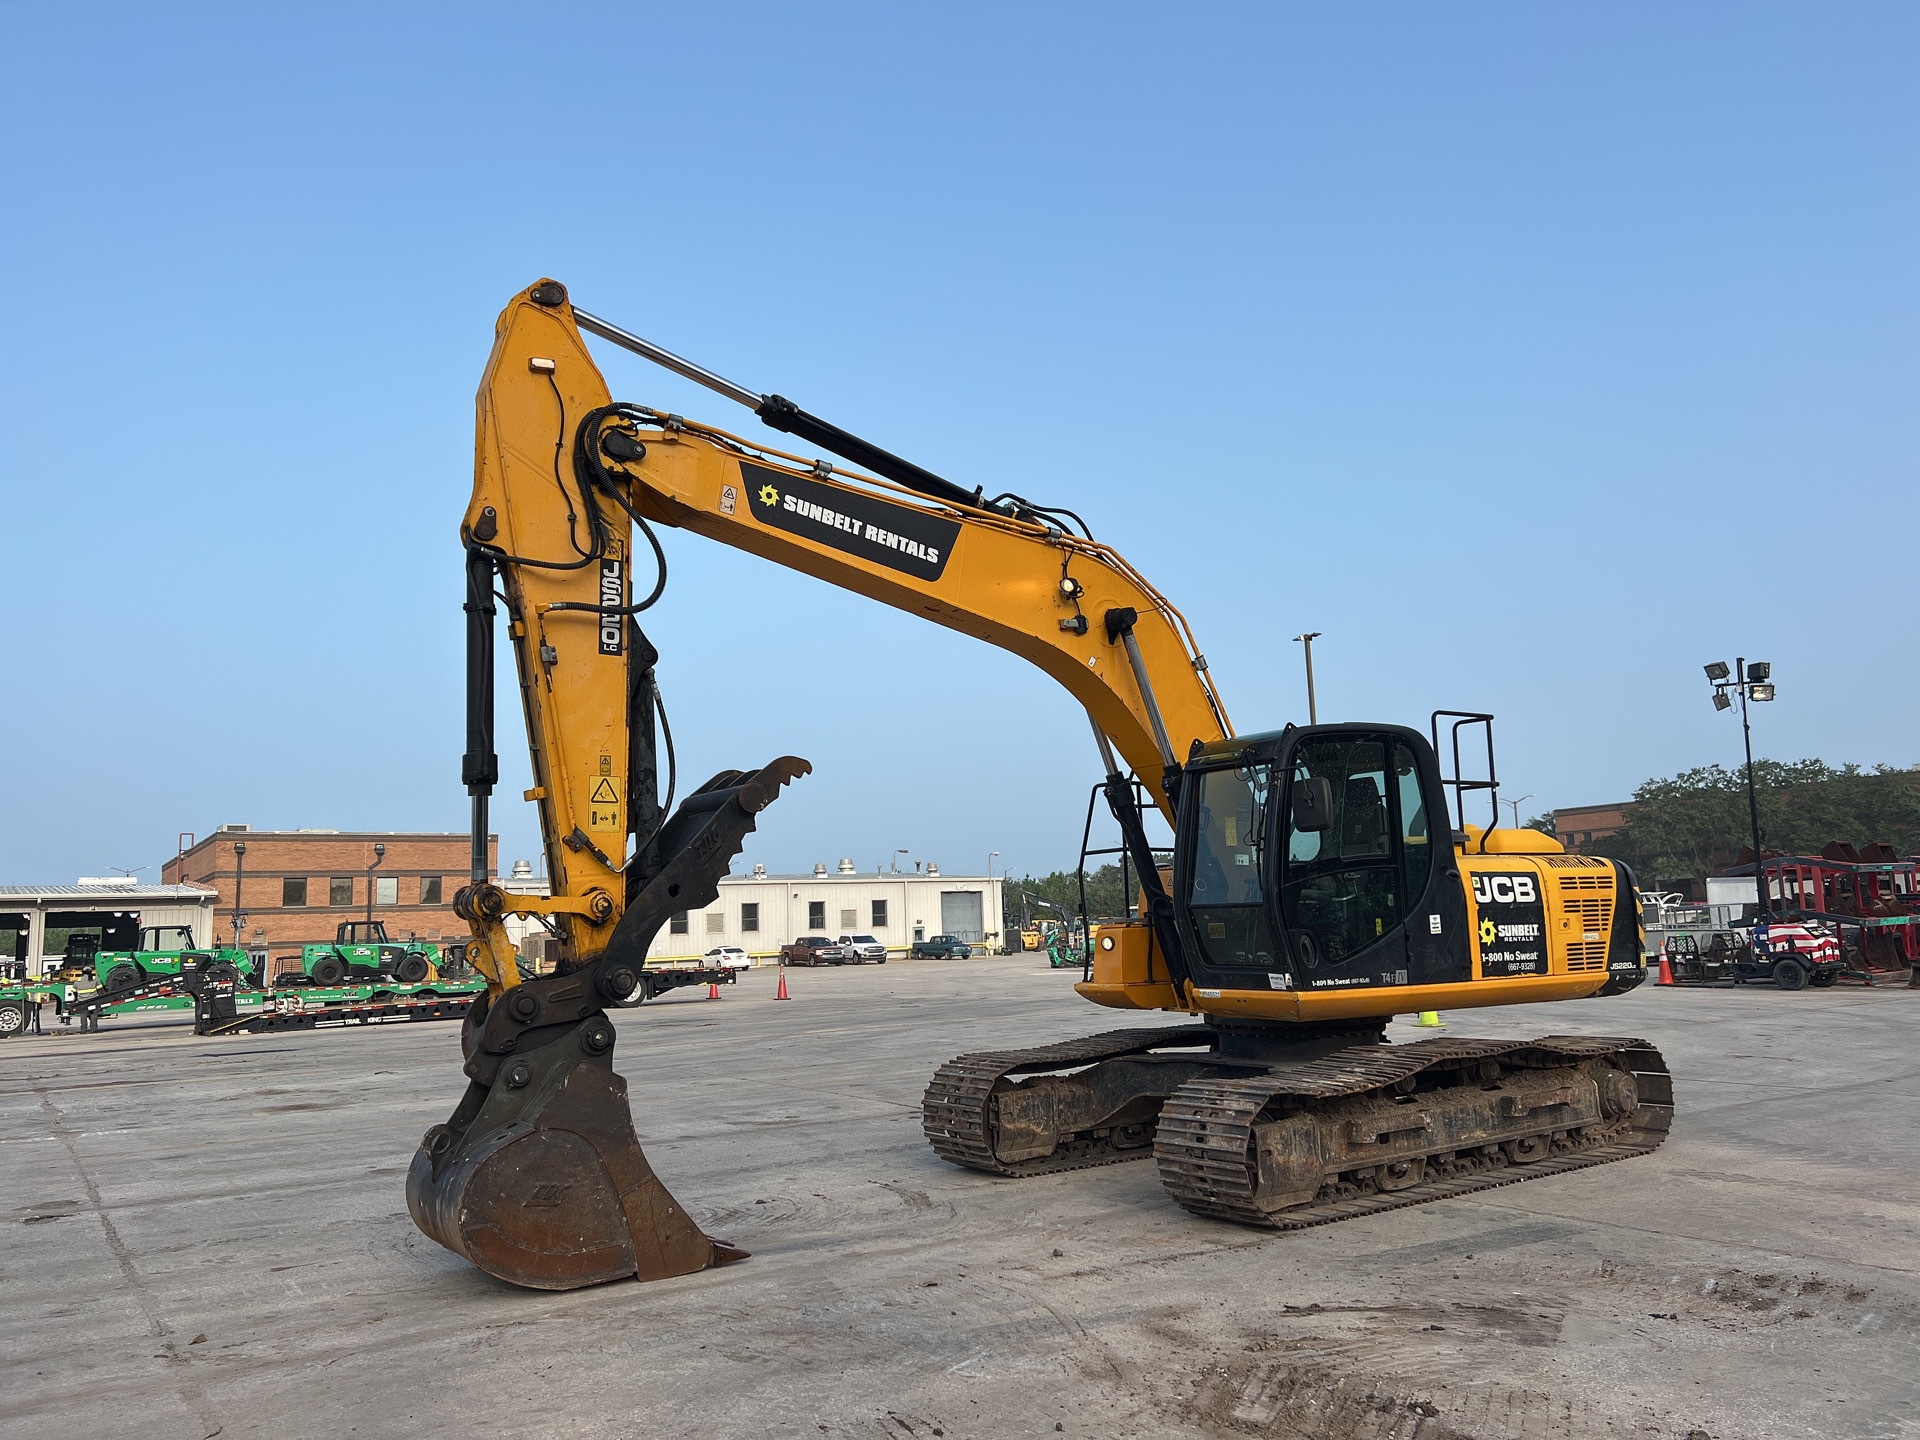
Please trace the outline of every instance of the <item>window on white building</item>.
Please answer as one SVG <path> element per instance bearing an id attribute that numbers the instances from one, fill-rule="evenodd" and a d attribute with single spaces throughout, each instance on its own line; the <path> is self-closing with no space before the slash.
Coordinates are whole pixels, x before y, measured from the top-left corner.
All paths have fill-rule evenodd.
<path id="1" fill-rule="evenodd" d="M 740 928 L 743 933 L 757 933 L 759 929 L 759 903 L 742 903 L 740 913 Z"/>
<path id="2" fill-rule="evenodd" d="M 809 929 L 823 931 L 826 927 L 825 909 L 825 901 L 808 901 Z"/>
<path id="3" fill-rule="evenodd" d="M 871 902 L 871 928 L 876 931 L 886 928 L 888 924 L 888 902 L 882 898 Z"/>
<path id="4" fill-rule="evenodd" d="M 669 934 L 687 934 L 689 929 L 687 912 L 678 912 L 671 915 L 669 921 Z"/>

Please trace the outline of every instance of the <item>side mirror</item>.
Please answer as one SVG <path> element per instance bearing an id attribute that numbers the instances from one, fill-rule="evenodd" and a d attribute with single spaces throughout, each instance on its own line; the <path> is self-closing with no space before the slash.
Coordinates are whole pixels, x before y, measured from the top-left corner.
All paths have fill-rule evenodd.
<path id="1" fill-rule="evenodd" d="M 1334 794 L 1331 780 L 1325 777 L 1308 777 L 1294 782 L 1291 792 L 1292 824 L 1295 831 L 1322 832 L 1332 828 L 1334 819 Z"/>

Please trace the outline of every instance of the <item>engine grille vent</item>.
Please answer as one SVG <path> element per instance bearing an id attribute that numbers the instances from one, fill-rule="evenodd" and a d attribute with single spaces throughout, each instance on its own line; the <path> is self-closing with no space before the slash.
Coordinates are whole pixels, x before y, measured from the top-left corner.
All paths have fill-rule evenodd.
<path id="1" fill-rule="evenodd" d="M 1603 888 L 1611 892 L 1610 882 L 1603 887 L 1598 876 L 1587 875 L 1560 877 L 1562 914 L 1572 923 L 1566 947 L 1568 972 L 1575 973 L 1602 970 L 1606 968 L 1608 943 L 1614 908 L 1613 894 L 1586 893 Z"/>

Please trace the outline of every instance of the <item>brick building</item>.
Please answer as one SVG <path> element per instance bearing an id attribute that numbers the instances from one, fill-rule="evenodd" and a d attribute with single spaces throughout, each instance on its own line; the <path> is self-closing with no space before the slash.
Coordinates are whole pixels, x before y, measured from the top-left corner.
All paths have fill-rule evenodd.
<path id="1" fill-rule="evenodd" d="M 308 943 L 331 941 L 341 920 L 366 919 L 371 897 L 373 919 L 384 921 L 389 936 L 437 941 L 464 938 L 469 930 L 450 908 L 454 893 L 468 878 L 471 839 L 465 833 L 345 832 L 328 830 L 260 831 L 229 824 L 181 852 L 162 867 L 165 883 L 202 885 L 216 891 L 214 922 L 219 943 L 232 945 L 237 912 L 245 949 L 281 954 Z M 497 864 L 497 837 L 489 837 L 489 871 Z"/>
<path id="2" fill-rule="evenodd" d="M 1618 834 L 1625 826 L 1632 807 L 1631 801 L 1555 809 L 1553 813 L 1557 837 L 1570 852 L 1580 853 L 1596 841 Z"/>

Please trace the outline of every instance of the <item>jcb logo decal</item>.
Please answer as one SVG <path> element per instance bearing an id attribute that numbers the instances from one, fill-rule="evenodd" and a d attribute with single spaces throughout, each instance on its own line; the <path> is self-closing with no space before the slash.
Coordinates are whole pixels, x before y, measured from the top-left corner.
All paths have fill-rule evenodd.
<path id="1" fill-rule="evenodd" d="M 609 609 L 617 609 L 625 605 L 622 560 L 605 557 L 601 562 L 599 581 L 599 601 L 602 611 L 599 628 L 599 652 L 604 655 L 620 655 L 623 650 L 623 633 L 621 616 L 604 612 Z"/>
<path id="2" fill-rule="evenodd" d="M 1527 874 L 1474 874 L 1472 887 L 1476 902 L 1481 905 L 1494 904 L 1529 904 L 1539 899 L 1534 877 Z"/>

